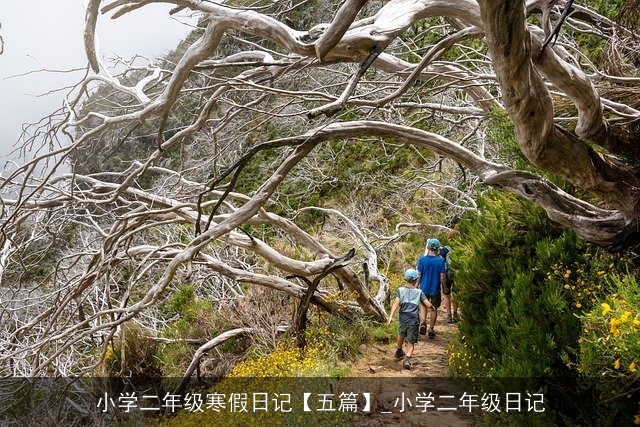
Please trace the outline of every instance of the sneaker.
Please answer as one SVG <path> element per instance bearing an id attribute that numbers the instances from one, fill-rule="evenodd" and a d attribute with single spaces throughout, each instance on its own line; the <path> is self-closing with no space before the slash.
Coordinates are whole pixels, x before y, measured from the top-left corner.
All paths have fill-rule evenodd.
<path id="1" fill-rule="evenodd" d="M 428 334 L 428 338 L 430 339 L 434 339 L 436 334 L 434 330 L 432 329 L 430 330 L 429 330 Z"/>
<path id="2" fill-rule="evenodd" d="M 454 323 L 453 316 L 451 315 L 447 315 L 446 320 L 447 323 L 449 324 Z"/>
<path id="3" fill-rule="evenodd" d="M 398 359 L 403 359 L 401 358 L 405 357 L 405 354 L 403 350 L 404 349 L 398 348 L 400 349 L 397 349 L 394 356 Z"/>
<path id="4" fill-rule="evenodd" d="M 427 331 L 427 326 L 426 322 L 423 322 L 420 324 L 419 333 L 422 336 L 426 335 Z"/>
<path id="5" fill-rule="evenodd" d="M 403 364 L 403 368 L 406 369 L 410 370 L 411 368 L 411 359 L 408 357 L 404 357 Z"/>

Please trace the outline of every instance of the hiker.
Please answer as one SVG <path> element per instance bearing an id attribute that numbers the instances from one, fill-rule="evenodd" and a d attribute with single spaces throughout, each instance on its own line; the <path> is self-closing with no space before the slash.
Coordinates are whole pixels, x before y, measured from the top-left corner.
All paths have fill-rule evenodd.
<path id="1" fill-rule="evenodd" d="M 418 272 L 414 269 L 409 269 L 404 272 L 405 286 L 398 289 L 395 298 L 393 302 L 387 324 L 391 324 L 395 312 L 399 309 L 399 323 L 395 357 L 399 359 L 403 359 L 403 366 L 406 370 L 411 368 L 411 358 L 414 350 L 414 346 L 419 337 L 419 325 L 422 319 L 423 324 L 426 316 L 426 307 L 435 310 L 434 306 L 427 300 L 423 292 L 417 287 L 418 279 Z M 407 346 L 407 350 L 406 355 L 403 350 L 403 346 L 406 340 Z"/>
<path id="2" fill-rule="evenodd" d="M 428 336 L 431 340 L 435 338 L 435 325 L 437 318 L 437 309 L 440 307 L 442 300 L 441 290 L 448 292 L 445 260 L 439 254 L 440 242 L 434 238 L 428 238 L 427 243 L 426 254 L 419 259 L 417 267 L 419 274 L 419 278 L 420 288 L 433 307 L 429 314 L 429 325 Z"/>
<path id="3" fill-rule="evenodd" d="M 439 251 L 439 255 L 445 260 L 445 264 L 447 280 L 447 286 L 442 288 L 442 298 L 447 314 L 446 322 L 450 324 L 459 321 L 458 312 L 458 302 L 454 297 L 453 293 L 454 283 L 454 272 L 450 264 L 450 254 L 453 250 L 448 246 L 442 246 Z"/>

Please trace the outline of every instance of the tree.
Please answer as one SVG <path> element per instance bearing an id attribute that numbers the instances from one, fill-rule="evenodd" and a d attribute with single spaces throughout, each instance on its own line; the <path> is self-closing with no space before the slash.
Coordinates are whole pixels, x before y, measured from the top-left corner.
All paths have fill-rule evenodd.
<path id="1" fill-rule="evenodd" d="M 187 10 L 202 14 L 200 27 L 165 62 L 122 61 L 123 72 L 112 76 L 95 45 L 96 18 L 101 12 L 117 18 L 158 0 L 88 1 L 84 37 L 89 66 L 86 78 L 70 94 L 67 104 L 34 133 L 45 138 L 35 157 L 2 181 L 2 190 L 14 196 L 3 198 L 2 260 L 22 269 L 2 291 L 4 334 L 11 346 L 0 357 L 14 373 L 70 372 L 74 368 L 66 354 L 107 342 L 124 322 L 142 318 L 153 330 L 163 323 L 151 312 L 177 282 L 190 280 L 196 273 L 217 278 L 200 283 L 203 294 L 240 296 L 236 281 L 267 286 L 297 298 L 305 296 L 305 278 L 331 271 L 340 285 L 354 292 L 354 301 L 335 299 L 329 287 L 317 287 L 312 303 L 346 319 L 358 311 L 384 320 L 387 280 L 376 270 L 376 252 L 356 223 L 344 221 L 358 238 L 329 249 L 320 237 L 294 223 L 286 214 L 303 215 L 308 209 L 287 213 L 274 207 L 290 203 L 278 188 L 293 180 L 322 188 L 310 172 L 325 173 L 317 146 L 337 141 L 366 141 L 369 147 L 408 146 L 419 156 L 434 152 L 441 156 L 419 164 L 430 171 L 439 170 L 445 157 L 465 182 L 438 194 L 443 197 L 462 197 L 451 204 L 463 210 L 480 184 L 501 188 L 542 206 L 553 221 L 573 229 L 586 240 L 616 251 L 639 247 L 638 101 L 634 63 L 638 58 L 637 32 L 576 1 L 555 38 L 545 45 L 563 11 L 561 1 L 458 0 L 306 2 L 272 1 L 214 3 L 195 0 L 175 0 L 176 11 Z M 490 116 L 505 110 L 514 125 L 516 145 L 533 166 L 518 170 L 485 141 Z M 359 240 L 364 244 L 368 276 L 380 282 L 376 293 L 353 266 L 332 270 Z M 613 62 L 584 50 L 587 44 L 608 53 Z M 294 250 L 275 247 L 272 233 L 288 241 Z M 93 355 L 84 349 L 85 368 L 92 368 Z M 250 161 L 261 156 L 269 162 L 257 168 Z M 559 176 L 575 186 L 552 183 Z M 336 183 L 324 174 L 329 191 Z M 253 234 L 268 227 L 261 239 Z"/>
<path id="2" fill-rule="evenodd" d="M 330 123 L 283 142 L 293 145 L 311 139 L 317 141 L 361 135 L 392 137 L 411 143 L 428 145 L 464 165 L 490 185 L 499 186 L 542 205 L 552 219 L 575 230 L 588 241 L 618 249 L 637 245 L 635 232 L 638 226 L 638 134 L 633 127 L 619 124 L 620 119 L 633 122 L 639 117 L 636 108 L 601 97 L 594 81 L 601 82 L 603 92 L 616 88 L 632 91 L 637 78 L 607 75 L 586 59 L 575 44 L 568 41 L 568 49 L 559 44 L 542 49 L 545 37 L 550 35 L 551 20 L 558 15 L 557 2 L 509 2 L 504 1 L 444 3 L 436 1 L 411 2 L 391 1 L 366 18 L 355 20 L 367 1 L 348 1 L 337 10 L 330 24 L 312 27 L 309 31 L 298 31 L 265 14 L 218 5 L 183 4 L 212 15 L 204 35 L 182 59 L 162 95 L 135 114 L 139 119 L 151 115 L 166 116 L 189 73 L 214 53 L 225 33 L 237 30 L 271 41 L 291 57 L 275 60 L 268 52 L 243 52 L 209 64 L 237 61 L 253 61 L 254 67 L 238 77 L 255 81 L 266 74 L 273 78 L 304 67 L 335 62 L 359 63 L 359 70 L 352 75 L 339 96 L 324 94 L 329 101 L 307 111 L 308 116 L 332 115 L 352 104 L 379 108 L 393 106 L 418 78 L 435 76 L 452 80 L 470 79 L 472 83 L 465 90 L 481 109 L 498 108 L 501 101 L 515 125 L 518 146 L 535 166 L 565 177 L 578 187 L 593 193 L 604 206 L 577 199 L 539 178 L 478 159 L 455 142 L 405 125 L 393 126 L 375 121 L 344 121 Z M 436 43 L 419 64 L 411 64 L 385 50 L 413 25 L 421 20 L 439 15 L 453 22 L 451 28 L 458 30 Z M 500 88 L 501 99 L 492 96 L 490 83 L 483 82 L 467 69 L 453 62 L 443 64 L 435 62 L 460 39 L 485 37 L 492 68 Z M 631 47 L 617 47 L 624 60 L 633 61 L 634 32 L 618 25 L 586 7 L 576 5 L 569 21 L 594 31 L 612 46 L 618 37 L 631 43 Z M 371 96 L 352 96 L 371 65 L 396 77 L 397 89 L 389 95 L 380 90 Z M 549 87 L 573 103 L 576 110 L 574 132 L 555 123 L 553 100 Z M 100 69 L 92 41 L 94 19 L 100 2 L 92 2 L 85 36 L 88 56 L 95 72 Z M 114 18 L 150 2 L 113 2 L 102 8 L 105 13 L 115 10 Z M 527 22 L 527 12 L 541 11 L 542 29 Z M 597 78 L 591 78 L 583 69 L 596 73 Z M 135 88 L 143 88 L 144 78 Z"/>

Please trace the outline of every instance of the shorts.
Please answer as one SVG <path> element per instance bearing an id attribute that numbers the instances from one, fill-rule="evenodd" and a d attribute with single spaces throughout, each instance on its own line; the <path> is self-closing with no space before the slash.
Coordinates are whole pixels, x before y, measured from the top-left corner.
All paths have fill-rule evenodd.
<path id="1" fill-rule="evenodd" d="M 440 307 L 441 303 L 441 294 L 438 294 L 434 295 L 425 295 L 428 301 L 429 300 L 433 306 L 437 309 Z"/>
<path id="2" fill-rule="evenodd" d="M 418 324 L 399 323 L 399 336 L 405 337 L 405 341 L 411 344 L 414 344 L 418 342 L 418 336 L 419 328 Z"/>

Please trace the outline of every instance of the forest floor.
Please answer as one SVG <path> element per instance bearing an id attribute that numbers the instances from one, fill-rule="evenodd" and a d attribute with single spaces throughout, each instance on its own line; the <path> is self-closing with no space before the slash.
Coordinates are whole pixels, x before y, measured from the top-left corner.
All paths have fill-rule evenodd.
<path id="1" fill-rule="evenodd" d="M 435 329 L 436 335 L 433 340 L 421 335 L 414 349 L 411 370 L 403 369 L 402 361 L 394 357 L 396 336 L 389 337 L 389 344 L 375 343 L 362 348 L 360 356 L 351 366 L 349 377 L 373 391 L 372 396 L 371 412 L 357 418 L 355 425 L 360 427 L 411 426 L 436 425 L 440 427 L 470 427 L 478 424 L 466 408 L 459 408 L 462 391 L 448 377 L 448 346 L 457 332 L 458 328 L 456 323 L 446 324 L 446 313 L 439 311 Z"/>

